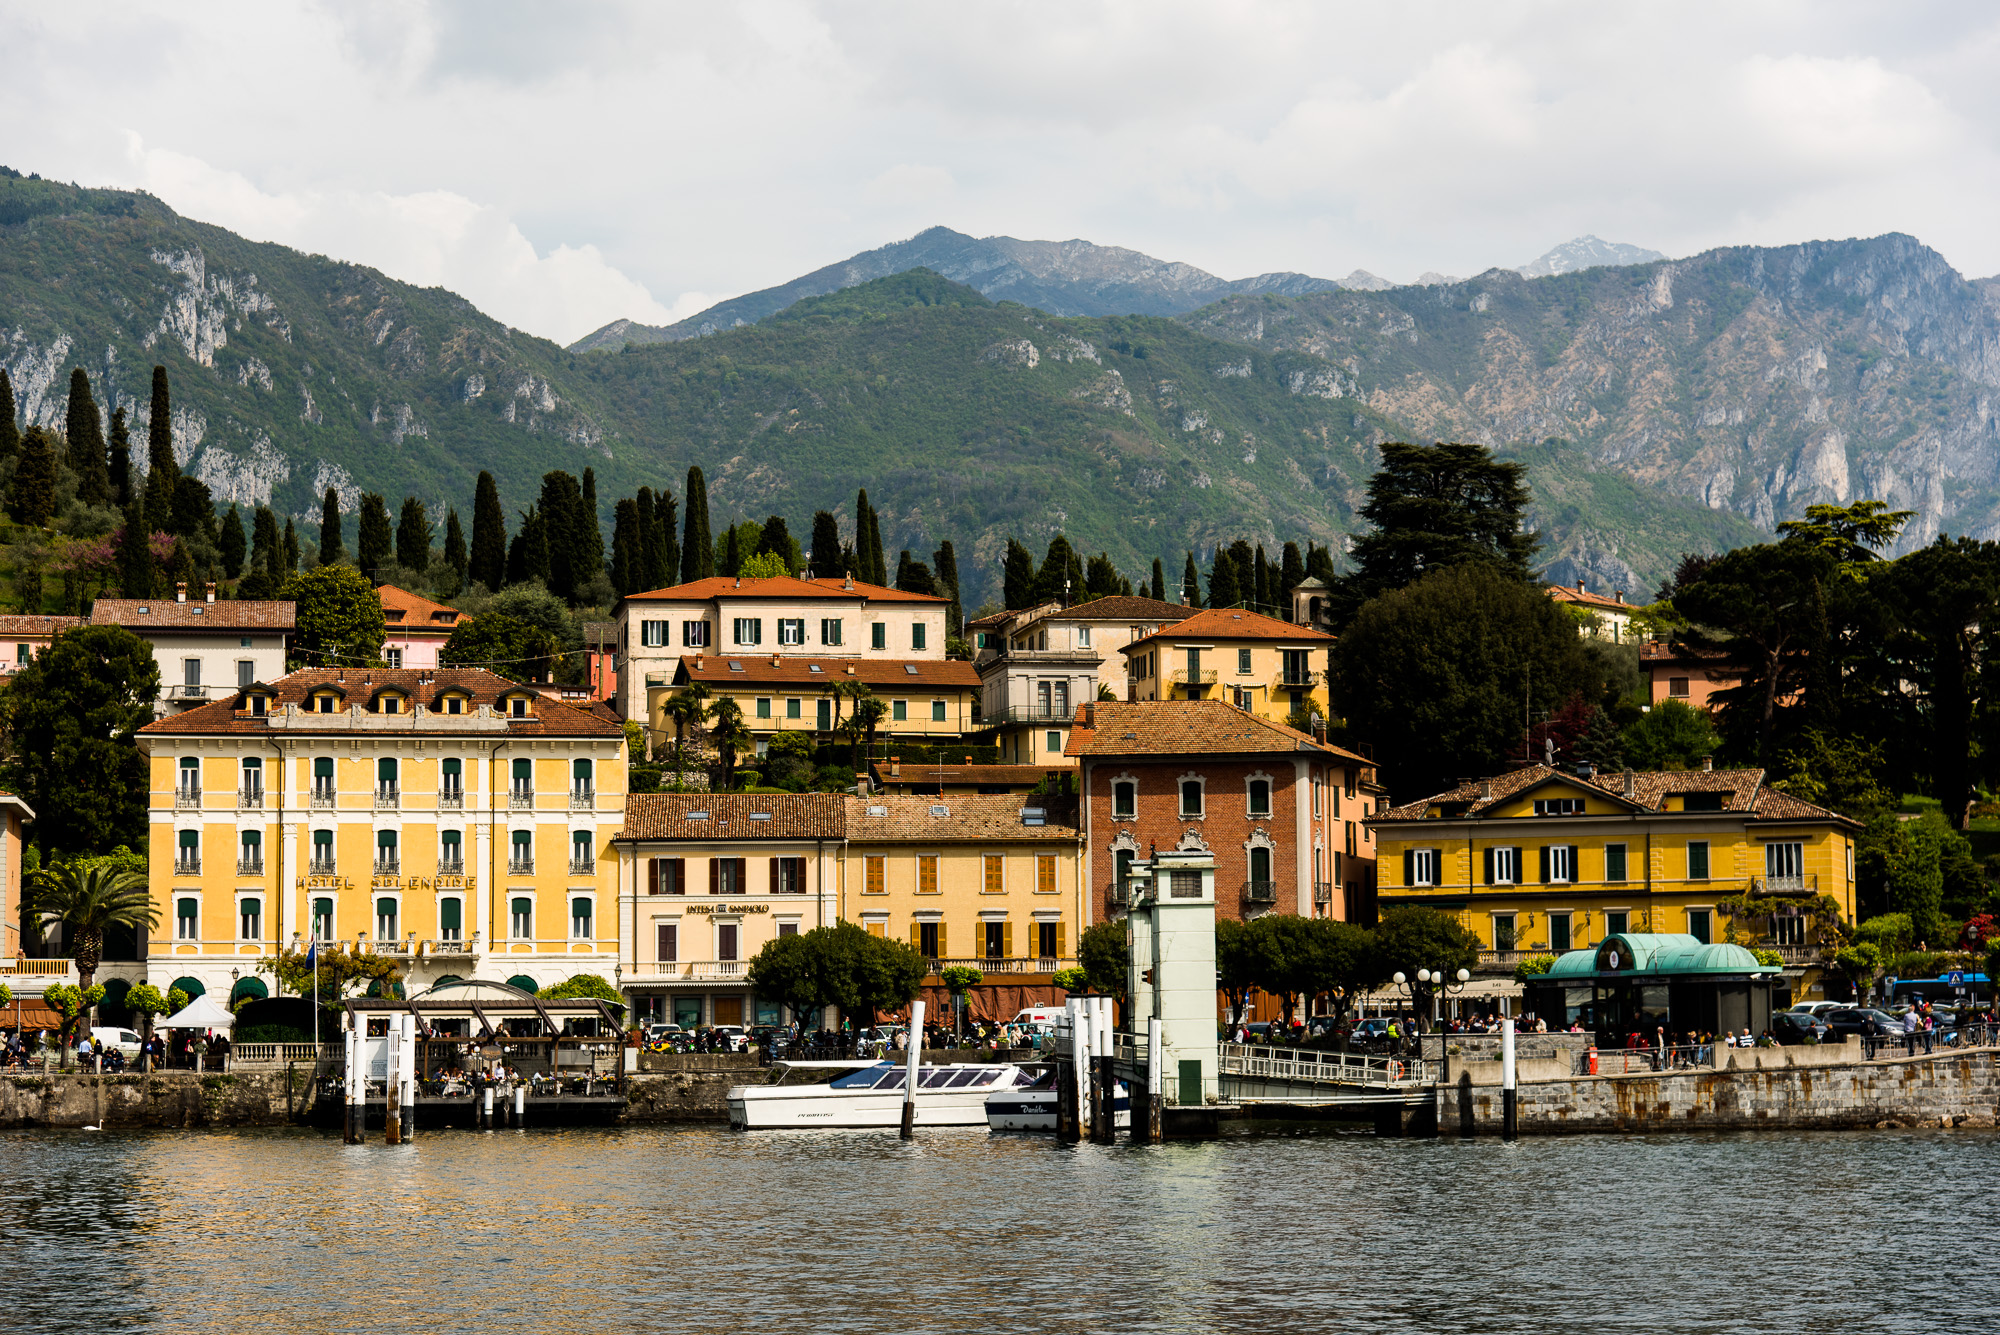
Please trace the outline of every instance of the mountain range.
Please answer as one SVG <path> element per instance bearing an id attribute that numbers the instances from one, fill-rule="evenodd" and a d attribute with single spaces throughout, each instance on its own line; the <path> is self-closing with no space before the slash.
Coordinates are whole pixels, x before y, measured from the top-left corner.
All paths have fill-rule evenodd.
<path id="1" fill-rule="evenodd" d="M 2000 439 L 1990 401 L 2000 380 L 2000 294 L 1907 236 L 1716 250 L 1686 259 L 1611 264 L 1627 254 L 1586 237 L 1528 266 L 1433 284 L 1379 287 L 1282 274 L 1229 283 L 1189 268 L 1075 243 L 1024 243 L 982 272 L 1001 298 L 924 266 L 788 299 L 779 287 L 714 334 L 582 353 L 504 327 L 457 296 L 184 219 L 149 195 L 69 186 L 0 173 L 0 351 L 24 421 L 61 427 L 71 365 L 89 370 L 101 404 L 127 406 L 143 439 L 151 365 L 166 364 L 174 387 L 176 455 L 224 501 L 267 502 L 312 524 L 328 485 L 353 509 L 363 489 L 468 509 L 477 471 L 494 471 L 512 520 L 547 470 L 595 468 L 602 505 L 642 484 L 679 490 L 690 463 L 705 468 L 715 524 L 784 513 L 797 531 L 822 507 L 851 522 L 855 488 L 868 487 L 891 552 L 955 541 L 970 605 L 994 593 L 1006 538 L 1042 543 L 1057 530 L 1135 576 L 1234 538 L 1335 544 L 1353 531 L 1382 440 L 1482 440 L 1528 465 L 1550 577 L 1644 597 L 1681 554 L 1750 542 L 1809 503 L 1875 495 L 1919 512 L 1904 545 L 1943 531 L 2000 534 Z M 971 239 L 933 229 L 925 256 L 945 263 Z"/>

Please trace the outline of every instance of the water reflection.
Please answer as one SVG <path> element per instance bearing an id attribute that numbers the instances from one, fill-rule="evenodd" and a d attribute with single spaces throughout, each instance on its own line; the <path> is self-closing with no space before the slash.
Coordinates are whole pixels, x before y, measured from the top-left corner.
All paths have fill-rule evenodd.
<path id="1" fill-rule="evenodd" d="M 2000 1246 L 1985 1189 L 2000 1165 L 2000 1137 L 1957 1132 L 1444 1142 L 1335 1137 L 1241 1139 L 1158 1147 L 1056 1147 L 1048 1138 L 936 1129 L 910 1145 L 876 1132 L 737 1134 L 705 1128 L 435 1134 L 398 1150 L 294 1132 L 5 1135 L 0 1195 L 15 1283 L 0 1323 L 6 1330 L 337 1331 L 610 1331 L 661 1325 L 685 1332 L 1401 1331 L 1916 1330 L 1981 1323 Z"/>

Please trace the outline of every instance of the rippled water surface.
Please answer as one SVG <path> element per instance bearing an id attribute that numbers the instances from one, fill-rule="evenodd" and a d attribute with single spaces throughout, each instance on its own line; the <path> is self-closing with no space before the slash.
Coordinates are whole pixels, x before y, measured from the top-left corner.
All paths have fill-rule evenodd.
<path id="1" fill-rule="evenodd" d="M 2000 1290 L 2000 1137 L 1928 1132 L 1421 1142 L 1353 1136 L 1249 1137 L 1158 1147 L 1059 1147 L 1049 1138 L 939 1129 L 908 1146 L 882 1133 L 774 1133 L 652 1129 L 437 1133 L 403 1148 L 346 1146 L 314 1132 L 0 1134 L 0 1212 L 9 1280 L 0 1331 L 272 1331 L 795 1332 L 1354 1331 L 1913 1331 L 1986 1328 Z"/>

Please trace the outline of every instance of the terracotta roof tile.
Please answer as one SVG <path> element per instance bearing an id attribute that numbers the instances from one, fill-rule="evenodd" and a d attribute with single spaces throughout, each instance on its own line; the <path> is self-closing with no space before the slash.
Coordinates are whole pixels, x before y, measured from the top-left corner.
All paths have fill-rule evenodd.
<path id="1" fill-rule="evenodd" d="M 1034 797 L 1023 795 L 949 795 L 936 797 L 882 796 L 845 798 L 847 836 L 851 844 L 880 843 L 927 843 L 955 841 L 987 843 L 1003 841 L 1040 842 L 1073 840 L 1078 837 L 1075 799 Z M 1024 824 L 1023 811 L 1037 808 L 1044 813 L 1044 825 Z"/>
<path id="2" fill-rule="evenodd" d="M 1224 700 L 1173 700 L 1145 702 L 1099 701 L 1081 705 L 1064 754 L 1074 756 L 1106 756 L 1268 753 L 1314 750 L 1369 766 L 1374 762 L 1285 726 L 1239 709 Z"/>
<path id="3" fill-rule="evenodd" d="M 624 826 L 617 838 L 625 840 L 676 840 L 705 841 L 759 839 L 843 839 L 846 800 L 840 794 L 754 794 L 648 793 L 627 795 Z"/>
<path id="4" fill-rule="evenodd" d="M 814 690 L 841 680 L 856 679 L 878 690 L 942 687 L 977 688 L 980 680 L 973 664 L 959 660 L 903 660 L 802 656 L 684 656 L 679 660 L 676 681 L 701 681 L 717 685 L 750 684 L 794 685 Z"/>
<path id="5" fill-rule="evenodd" d="M 1202 610 L 1127 645 L 1123 651 L 1129 653 L 1153 640 L 1174 639 L 1240 640 L 1286 640 L 1321 646 L 1332 644 L 1337 637 L 1310 627 L 1289 623 L 1245 609 L 1221 608 Z"/>
<path id="6" fill-rule="evenodd" d="M 1149 597 L 1119 595 L 1106 597 L 1067 607 L 1050 615 L 1056 618 L 1070 620 L 1176 622 L 1186 619 L 1191 609 L 1184 605 L 1155 600 Z"/>
<path id="7" fill-rule="evenodd" d="M 403 630 L 428 629 L 448 631 L 461 621 L 461 614 L 455 609 L 394 586 L 382 584 L 377 590 L 387 624 Z"/>
<path id="8" fill-rule="evenodd" d="M 1848 822 L 1845 817 L 1765 786 L 1765 770 L 1755 769 L 1633 772 L 1633 797 L 1625 799 L 1623 772 L 1601 773 L 1585 778 L 1543 765 L 1536 765 L 1486 779 L 1471 780 L 1445 792 L 1381 812 L 1375 819 L 1384 822 L 1422 821 L 1432 806 L 1464 806 L 1462 816 L 1477 816 L 1493 806 L 1552 780 L 1591 787 L 1621 801 L 1630 800 L 1636 812 L 1662 812 L 1669 796 L 1691 793 L 1725 793 L 1724 811 L 1748 814 L 1757 819 L 1810 819 Z"/>
<path id="9" fill-rule="evenodd" d="M 1611 597 L 1566 585 L 1552 585 L 1547 588 L 1548 597 L 1556 601 L 1609 611 L 1629 613 L 1636 610 L 1634 605 L 1625 601 L 1622 597 Z"/>
<path id="10" fill-rule="evenodd" d="M 928 603 L 943 606 L 950 601 L 945 597 L 912 593 L 856 581 L 850 588 L 843 579 L 826 578 L 808 581 L 797 577 L 745 578 L 717 576 L 671 587 L 626 595 L 622 601 L 703 601 L 717 598 L 826 599 L 858 599 Z"/>
<path id="11" fill-rule="evenodd" d="M 932 763 L 903 762 L 899 774 L 892 774 L 888 763 L 876 761 L 873 767 L 885 785 L 901 785 L 946 783 L 1011 784 L 1035 784 L 1050 776 L 1074 772 L 1067 767 L 1018 764 L 947 764 L 942 766 Z"/>
<path id="12" fill-rule="evenodd" d="M 195 601 L 179 602 L 172 598 L 148 600 L 98 598 L 94 603 L 90 620 L 91 625 L 120 625 L 139 634 L 156 627 L 168 627 L 181 631 L 237 633 L 243 630 L 288 631 L 294 630 L 296 604 L 289 601 L 243 600 Z"/>
<path id="13" fill-rule="evenodd" d="M 48 637 L 77 627 L 85 623 L 83 617 L 73 616 L 18 614 L 0 615 L 0 637 Z"/>
<path id="14" fill-rule="evenodd" d="M 495 707 L 506 694 L 536 690 L 482 669 L 355 669 L 309 668 L 290 673 L 264 684 L 275 696 L 264 716 L 238 711 L 239 691 L 204 705 L 159 719 L 138 730 L 143 735 L 265 734 L 274 731 L 273 717 L 283 718 L 285 706 L 303 705 L 315 687 L 335 686 L 345 706 L 366 705 L 388 689 L 399 690 L 411 700 L 411 712 L 391 716 L 369 715 L 382 721 L 382 731 L 424 732 L 428 726 L 443 734 L 465 729 L 467 716 L 428 715 L 444 691 L 458 689 L 470 696 L 468 713 L 474 717 L 480 707 Z M 545 697 L 536 698 L 529 718 L 506 721 L 506 736 L 620 736 L 620 723 Z M 327 716 L 326 732 L 351 733 L 353 727 L 344 713 Z M 289 731 L 312 732 L 315 715 L 303 711 L 289 722 Z M 427 715 L 416 714 L 415 705 L 424 705 Z"/>

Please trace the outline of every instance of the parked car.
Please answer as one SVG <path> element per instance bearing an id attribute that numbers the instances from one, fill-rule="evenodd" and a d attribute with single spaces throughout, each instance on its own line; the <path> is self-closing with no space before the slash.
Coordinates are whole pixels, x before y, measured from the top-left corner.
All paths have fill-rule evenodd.
<path id="1" fill-rule="evenodd" d="M 1900 1035 L 1904 1032 L 1901 1022 L 1884 1012 L 1870 1008 L 1841 1007 L 1829 1012 L 1823 1017 L 1833 1034 L 1843 1037 L 1847 1035 L 1872 1035 L 1883 1036 Z"/>
<path id="2" fill-rule="evenodd" d="M 1824 1018 L 1826 1014 L 1836 1009 L 1851 1008 L 1851 1003 L 1832 1001 L 1816 1001 L 1797 1004 L 1789 1008 L 1789 1013 L 1798 1013 L 1809 1014 Z"/>
<path id="3" fill-rule="evenodd" d="M 1809 1042 L 1820 1043 L 1830 1041 L 1835 1033 L 1826 1021 L 1808 1013 L 1789 1011 L 1771 1015 L 1770 1030 L 1775 1041 L 1782 1046 L 1800 1045 Z"/>
<path id="4" fill-rule="evenodd" d="M 115 1048 L 129 1060 L 137 1059 L 143 1040 L 139 1034 L 129 1029 L 120 1027 L 93 1027 L 90 1031 L 91 1037 L 108 1048 Z"/>
<path id="5" fill-rule="evenodd" d="M 742 1025 L 717 1025 L 710 1032 L 710 1041 L 711 1051 L 722 1052 L 742 1052 L 747 1050 L 747 1037 Z"/>
<path id="6" fill-rule="evenodd" d="M 1386 1051 L 1395 1045 L 1388 1032 L 1390 1023 L 1386 1017 L 1372 1017 L 1355 1021 L 1349 1036 L 1349 1049 L 1363 1051 Z"/>

